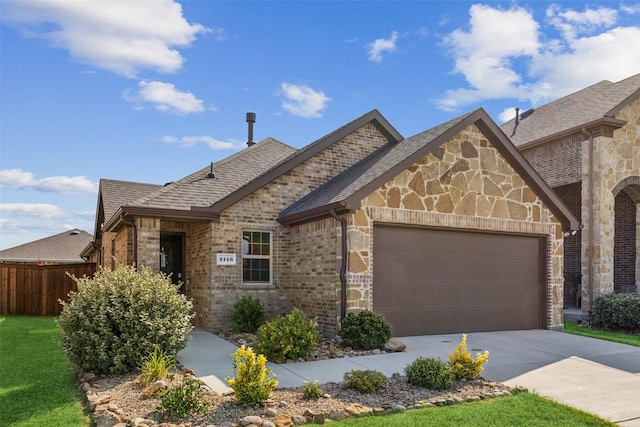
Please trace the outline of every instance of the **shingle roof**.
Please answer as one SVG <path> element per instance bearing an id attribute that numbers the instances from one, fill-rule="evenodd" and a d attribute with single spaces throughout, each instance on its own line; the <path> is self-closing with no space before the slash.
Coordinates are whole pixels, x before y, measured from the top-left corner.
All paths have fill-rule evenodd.
<path id="1" fill-rule="evenodd" d="M 129 204 L 133 201 L 164 187 L 161 185 L 134 182 L 106 179 L 101 179 L 99 192 L 102 199 L 102 206 L 104 213 L 104 219 L 108 221 L 121 206 Z"/>
<path id="2" fill-rule="evenodd" d="M 338 211 L 358 209 L 362 199 L 453 137 L 471 124 L 476 124 L 495 147 L 507 160 L 561 222 L 566 229 L 579 229 L 579 223 L 557 196 L 545 183 L 483 109 L 478 109 L 394 144 L 387 144 L 284 210 L 280 214 L 279 221 L 285 224 L 289 224 L 316 219 L 328 215 L 331 209 Z"/>
<path id="3" fill-rule="evenodd" d="M 121 204 L 123 205 L 184 210 L 190 210 L 192 206 L 207 207 L 236 190 L 264 172 L 270 169 L 297 151 L 296 149 L 272 138 L 268 138 L 213 164 L 213 170 L 214 178 L 210 178 L 211 164 L 188 176 L 135 200 Z"/>
<path id="4" fill-rule="evenodd" d="M 572 129 L 605 117 L 614 117 L 616 112 L 628 102 L 640 95 L 640 73 L 618 82 L 603 81 L 544 105 L 528 111 L 522 112 L 518 125 L 514 131 L 515 118 L 503 124 L 501 128 L 517 147 L 525 144 Z"/>
<path id="5" fill-rule="evenodd" d="M 70 230 L 45 238 L 0 251 L 0 260 L 7 261 L 33 262 L 38 261 L 75 262 L 84 262 L 79 253 L 91 242 L 92 236 L 84 230 L 75 229 Z"/>

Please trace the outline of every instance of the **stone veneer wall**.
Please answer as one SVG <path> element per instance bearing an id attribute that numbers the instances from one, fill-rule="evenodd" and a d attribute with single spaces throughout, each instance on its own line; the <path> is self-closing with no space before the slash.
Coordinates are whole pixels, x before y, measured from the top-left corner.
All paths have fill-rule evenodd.
<path id="1" fill-rule="evenodd" d="M 355 131 L 273 181 L 222 212 L 219 223 L 214 224 L 212 252 L 215 259 L 215 253 L 235 253 L 237 257 L 237 266 L 218 266 L 212 263 L 210 319 L 209 328 L 215 331 L 230 326 L 230 316 L 234 303 L 241 294 L 258 296 L 273 315 L 289 311 L 292 307 L 292 301 L 302 301 L 300 295 L 307 294 L 291 282 L 290 273 L 294 265 L 290 244 L 290 230 L 282 226 L 276 221 L 281 211 L 327 181 L 388 142 L 373 124 L 367 124 Z M 272 283 L 267 285 L 242 284 L 242 233 L 244 229 L 272 231 Z M 312 302 L 306 302 L 309 307 L 314 306 Z M 320 302 L 317 307 L 322 306 L 326 302 Z M 314 294 L 313 298 L 323 297 Z"/>
<path id="2" fill-rule="evenodd" d="M 640 98 L 623 107 L 615 117 L 627 121 L 627 125 L 610 133 L 607 128 L 594 131 L 593 145 L 594 153 L 594 169 L 593 173 L 594 187 L 593 195 L 588 185 L 589 172 L 589 139 L 585 138 L 583 142 L 582 170 L 583 192 L 582 218 L 584 226 L 582 233 L 582 276 L 583 280 L 582 295 L 582 309 L 584 314 L 591 308 L 589 287 L 592 282 L 594 300 L 601 295 L 613 292 L 614 272 L 615 196 L 614 191 L 623 181 L 632 177 L 640 177 Z M 589 229 L 590 219 L 589 205 L 593 201 L 593 246 L 589 247 Z M 589 277 L 589 254 L 591 250 L 593 254 L 593 277 Z M 636 284 L 640 275 L 640 263 L 636 262 Z M 636 241 L 636 248 L 640 247 L 640 242 Z"/>
<path id="3" fill-rule="evenodd" d="M 352 216 L 349 231 L 349 295 L 358 296 L 348 300 L 350 310 L 372 308 L 373 288 L 373 225 L 377 222 L 506 232 L 546 236 L 548 258 L 547 267 L 547 327 L 561 327 L 563 323 L 563 235 L 561 226 L 542 202 L 477 128 L 472 125 L 417 163 L 399 175 L 363 200 L 361 209 Z"/>

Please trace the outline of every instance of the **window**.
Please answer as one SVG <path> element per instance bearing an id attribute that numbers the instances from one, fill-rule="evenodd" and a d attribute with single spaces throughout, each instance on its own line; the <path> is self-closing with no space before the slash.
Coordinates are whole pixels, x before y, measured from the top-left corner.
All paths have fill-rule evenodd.
<path id="1" fill-rule="evenodd" d="M 271 283 L 271 233 L 259 231 L 243 231 L 242 251 L 243 259 L 243 283 Z"/>

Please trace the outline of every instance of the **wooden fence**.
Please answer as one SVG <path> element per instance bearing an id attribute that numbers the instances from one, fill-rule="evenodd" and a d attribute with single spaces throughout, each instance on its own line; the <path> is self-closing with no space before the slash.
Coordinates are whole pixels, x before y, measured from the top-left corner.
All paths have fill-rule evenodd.
<path id="1" fill-rule="evenodd" d="M 77 277 L 92 276 L 96 270 L 96 263 L 87 263 L 43 266 L 20 264 L 9 264 L 1 263 L 0 268 L 0 315 L 15 314 L 20 314 L 36 316 L 57 315 L 61 313 L 62 307 L 58 300 L 67 300 L 69 292 L 77 290 L 77 284 L 72 278 L 68 276 L 67 272 Z"/>

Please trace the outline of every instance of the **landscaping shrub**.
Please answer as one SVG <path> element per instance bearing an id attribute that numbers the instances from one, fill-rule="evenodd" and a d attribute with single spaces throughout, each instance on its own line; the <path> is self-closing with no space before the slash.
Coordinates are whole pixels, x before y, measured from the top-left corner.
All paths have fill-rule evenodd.
<path id="1" fill-rule="evenodd" d="M 282 362 L 288 359 L 296 359 L 308 356 L 312 350 L 316 347 L 320 339 L 320 335 L 317 329 L 317 324 L 315 320 L 308 319 L 304 313 L 298 309 L 294 309 L 290 314 L 279 317 L 271 321 L 266 323 L 259 328 L 256 334 L 255 348 L 257 352 L 263 354 L 270 360 Z"/>
<path id="2" fill-rule="evenodd" d="M 318 384 L 317 380 L 312 384 L 307 381 L 304 382 L 303 395 L 303 399 L 316 399 L 321 397 L 324 395 L 324 391 L 322 389 Z"/>
<path id="3" fill-rule="evenodd" d="M 601 296 L 595 300 L 593 311 L 593 323 L 595 327 L 611 330 L 637 333 L 640 332 L 640 294 L 616 294 L 613 293 Z"/>
<path id="4" fill-rule="evenodd" d="M 193 316 L 191 302 L 178 292 L 177 288 L 166 275 L 154 273 L 146 267 L 139 272 L 132 266 L 120 266 L 116 270 L 100 269 L 93 277 L 73 278 L 77 283 L 78 291 L 70 293 L 69 303 L 62 302 L 63 309 L 58 321 L 61 331 L 62 346 L 70 361 L 81 369 L 98 374 L 119 374 L 129 372 L 140 365 L 151 349 L 157 348 L 165 355 L 173 357 L 186 346 Z"/>
<path id="5" fill-rule="evenodd" d="M 450 365 L 438 358 L 432 358 L 419 357 L 405 368 L 405 373 L 407 377 L 407 381 L 414 386 L 426 388 L 433 390 L 446 390 L 451 388 L 454 376 Z"/>
<path id="6" fill-rule="evenodd" d="M 166 355 L 157 347 L 156 347 L 153 352 L 144 359 L 140 367 L 141 373 L 137 378 L 137 382 L 142 386 L 146 386 L 158 380 L 164 379 L 167 375 L 170 369 L 174 367 L 175 363 L 174 357 Z"/>
<path id="7" fill-rule="evenodd" d="M 235 377 L 226 379 L 227 383 L 234 391 L 237 399 L 241 402 L 250 404 L 263 402 L 268 399 L 271 393 L 278 385 L 277 376 L 270 377 L 272 372 L 266 367 L 267 358 L 260 354 L 256 355 L 252 349 L 243 345 L 232 355 Z"/>
<path id="8" fill-rule="evenodd" d="M 387 341 L 391 338 L 392 328 L 386 319 L 381 315 L 368 310 L 364 310 L 357 314 L 349 313 L 343 320 L 340 335 L 345 344 L 354 348 L 366 350 L 378 348 L 383 348 Z"/>
<path id="9" fill-rule="evenodd" d="M 450 363 L 453 373 L 457 378 L 470 380 L 478 378 L 483 369 L 483 365 L 488 361 L 489 351 L 482 353 L 477 352 L 475 361 L 467 349 L 467 338 L 466 334 L 463 334 L 460 344 L 455 348 L 454 353 L 449 354 Z"/>
<path id="10" fill-rule="evenodd" d="M 351 389 L 364 393 L 371 393 L 380 389 L 387 381 L 387 377 L 381 372 L 373 370 L 352 370 L 345 373 L 343 379 L 343 387 Z"/>
<path id="11" fill-rule="evenodd" d="M 193 377 L 184 377 L 181 384 L 176 385 L 164 390 L 159 391 L 160 404 L 157 409 L 165 414 L 165 416 L 174 416 L 183 419 L 194 413 L 204 413 L 209 407 L 209 403 L 205 398 L 205 391 L 199 380 Z"/>
<path id="12" fill-rule="evenodd" d="M 242 332 L 255 333 L 260 326 L 266 322 L 266 314 L 262 302 L 258 298 L 246 295 L 244 295 L 236 301 L 232 314 L 232 319 L 234 323 L 233 331 Z"/>

